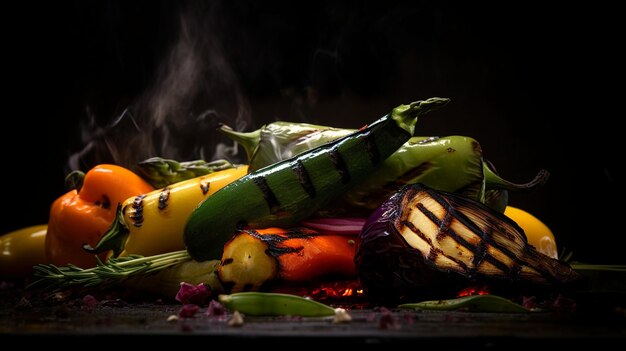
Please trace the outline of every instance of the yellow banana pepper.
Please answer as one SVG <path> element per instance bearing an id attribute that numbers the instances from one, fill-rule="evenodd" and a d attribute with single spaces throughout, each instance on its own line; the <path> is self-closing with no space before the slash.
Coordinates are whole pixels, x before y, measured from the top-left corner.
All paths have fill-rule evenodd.
<path id="1" fill-rule="evenodd" d="M 185 249 L 183 238 L 183 233 L 186 222 L 193 210 L 206 198 L 231 182 L 245 175 L 248 169 L 248 165 L 240 165 L 235 167 L 201 176 L 173 184 L 146 194 L 132 197 L 123 202 L 118 210 L 118 218 L 95 248 L 89 249 L 95 253 L 103 252 L 111 248 L 115 256 L 125 256 L 133 254 L 149 256 Z"/>
<path id="2" fill-rule="evenodd" d="M 0 236 L 0 277 L 21 278 L 29 277 L 33 272 L 33 266 L 37 264 L 47 263 L 45 247 L 45 241 L 47 229 L 47 224 L 40 224 L 27 227 L 10 232 Z"/>

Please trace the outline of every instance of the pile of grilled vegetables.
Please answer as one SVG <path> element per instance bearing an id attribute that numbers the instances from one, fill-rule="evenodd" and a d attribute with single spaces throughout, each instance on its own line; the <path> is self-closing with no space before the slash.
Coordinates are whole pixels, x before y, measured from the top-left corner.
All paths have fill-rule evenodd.
<path id="1" fill-rule="evenodd" d="M 367 296 L 380 301 L 400 301 L 418 297 L 447 296 L 470 284 L 477 283 L 508 287 L 557 286 L 577 280 L 577 274 L 566 264 L 539 252 L 528 242 L 523 230 L 514 222 L 502 214 L 508 202 L 508 191 L 525 191 L 533 189 L 547 182 L 548 172 L 542 170 L 526 184 L 515 184 L 501 178 L 490 163 L 483 159 L 481 147 L 476 140 L 466 136 L 415 137 L 418 118 L 448 103 L 446 98 L 431 98 L 397 107 L 381 118 L 358 130 L 343 129 L 300 123 L 274 122 L 252 132 L 238 132 L 224 125 L 219 131 L 238 142 L 246 151 L 250 161 L 245 165 L 197 161 L 184 163 L 156 158 L 140 163 L 141 175 L 158 189 L 150 193 L 138 194 L 117 205 L 117 216 L 98 243 L 80 248 L 95 254 L 108 254 L 107 260 L 98 260 L 96 267 L 58 266 L 47 264 L 37 265 L 35 286 L 60 288 L 69 286 L 120 282 L 175 271 L 177 280 L 197 283 L 200 278 L 216 293 L 264 289 L 275 281 L 300 282 L 330 277 L 358 278 Z M 210 268 L 210 279 L 190 267 L 195 264 Z M 171 270 L 181 264 L 187 264 L 186 270 Z"/>

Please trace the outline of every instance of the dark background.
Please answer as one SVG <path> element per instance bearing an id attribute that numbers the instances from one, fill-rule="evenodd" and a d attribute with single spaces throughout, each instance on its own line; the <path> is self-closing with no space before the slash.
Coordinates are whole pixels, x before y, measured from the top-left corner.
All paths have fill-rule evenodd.
<path id="1" fill-rule="evenodd" d="M 70 155 L 81 150 L 88 140 L 114 142 L 117 152 L 88 152 L 75 163 L 85 171 L 97 162 L 115 162 L 132 167 L 132 163 L 156 155 L 186 159 L 215 157 L 216 144 L 224 141 L 212 128 L 221 121 L 248 131 L 274 120 L 302 121 L 356 128 L 376 119 L 400 104 L 433 96 L 452 98 L 450 105 L 418 122 L 419 135 L 468 135 L 480 141 L 485 157 L 493 162 L 503 177 L 520 183 L 531 179 L 541 167 L 551 171 L 549 183 L 531 194 L 512 194 L 510 203 L 536 214 L 554 230 L 559 246 L 574 252 L 574 259 L 603 263 L 624 262 L 621 192 L 623 178 L 617 167 L 622 160 L 620 146 L 624 69 L 616 10 L 596 1 L 593 7 L 541 2 L 467 3 L 424 1 L 337 2 L 331 1 L 278 2 L 274 1 L 206 2 L 133 1 L 129 2 L 78 1 L 49 4 L 13 4 L 3 11 L 4 109 L 2 131 L 4 202 L 0 233 L 46 221 L 52 200 L 64 193 L 63 181 Z M 106 132 L 106 127 L 128 107 L 144 132 L 140 134 L 127 123 Z"/>

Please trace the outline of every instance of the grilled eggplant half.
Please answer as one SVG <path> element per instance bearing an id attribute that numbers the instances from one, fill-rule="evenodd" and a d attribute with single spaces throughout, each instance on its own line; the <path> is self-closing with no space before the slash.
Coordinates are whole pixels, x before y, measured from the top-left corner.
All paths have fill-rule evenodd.
<path id="1" fill-rule="evenodd" d="M 453 295 L 461 289 L 473 285 L 525 289 L 532 287 L 552 287 L 576 281 L 579 276 L 567 264 L 538 252 L 527 240 L 523 230 L 512 220 L 500 213 L 476 201 L 457 194 L 437 191 L 421 184 L 411 184 L 403 187 L 372 214 L 364 226 L 355 258 L 359 279 L 368 297 L 377 301 L 397 302 L 410 299 Z"/>

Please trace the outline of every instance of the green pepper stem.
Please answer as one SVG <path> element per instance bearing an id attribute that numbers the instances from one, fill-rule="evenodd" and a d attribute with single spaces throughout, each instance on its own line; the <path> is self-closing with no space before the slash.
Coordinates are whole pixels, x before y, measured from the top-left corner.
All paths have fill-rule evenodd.
<path id="1" fill-rule="evenodd" d="M 498 189 L 520 191 L 530 191 L 536 188 L 545 184 L 548 180 L 550 175 L 548 171 L 542 168 L 535 177 L 535 178 L 528 182 L 519 184 L 517 183 L 513 183 L 504 179 L 499 176 L 490 168 L 486 162 L 485 162 L 483 166 L 483 170 L 485 182 L 488 189 Z"/>
<path id="2" fill-rule="evenodd" d="M 83 249 L 89 253 L 98 254 L 109 250 L 113 250 L 113 256 L 116 257 L 122 252 L 127 238 L 129 234 L 129 230 L 124 223 L 121 204 L 118 204 L 116 211 L 116 217 L 107 231 L 94 248 L 88 244 L 83 245 Z"/>
<path id="3" fill-rule="evenodd" d="M 71 172 L 65 177 L 65 185 L 68 191 L 70 190 L 74 190 L 75 189 L 79 193 L 81 189 L 84 181 L 85 176 L 84 172 L 77 170 L 75 170 Z"/>
<path id="4" fill-rule="evenodd" d="M 434 97 L 421 101 L 416 101 L 406 105 L 401 105 L 393 109 L 390 117 L 395 120 L 399 127 L 407 131 L 412 136 L 414 137 L 416 120 L 419 116 L 424 115 L 447 104 L 451 100 L 447 98 Z"/>
<path id="5" fill-rule="evenodd" d="M 224 124 L 222 124 L 218 127 L 218 131 L 229 138 L 235 141 L 244 148 L 249 162 L 251 161 L 254 153 L 260 142 L 261 136 L 261 128 L 251 132 L 239 132 L 234 130 L 230 127 Z"/>

